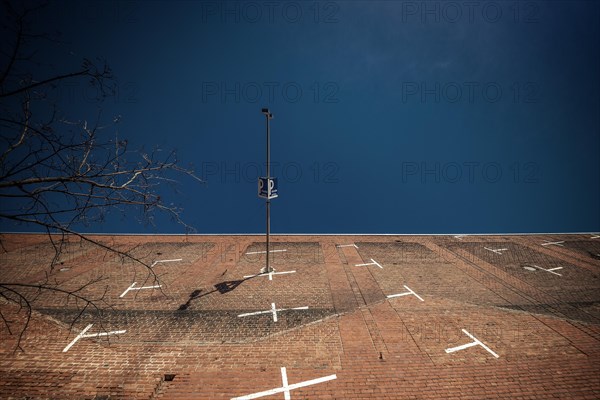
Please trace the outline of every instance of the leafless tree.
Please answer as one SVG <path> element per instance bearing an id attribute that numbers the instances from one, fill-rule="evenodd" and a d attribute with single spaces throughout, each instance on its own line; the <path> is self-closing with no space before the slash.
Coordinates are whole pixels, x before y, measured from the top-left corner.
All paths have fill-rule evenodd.
<path id="1" fill-rule="evenodd" d="M 0 224 L 15 223 L 45 231 L 54 249 L 54 258 L 47 260 L 50 273 L 54 270 L 67 242 L 75 239 L 98 247 L 124 260 L 128 259 L 147 268 L 149 280 L 155 281 L 159 279 L 149 266 L 126 250 L 82 233 L 83 228 L 102 222 L 109 212 L 117 210 L 130 216 L 132 211 L 149 222 L 157 212 L 166 213 L 184 226 L 187 232 L 190 228 L 180 218 L 180 209 L 174 205 L 165 203 L 159 188 L 167 184 L 174 184 L 182 174 L 199 181 L 191 169 L 182 168 L 174 152 L 129 150 L 127 141 L 118 137 L 118 117 L 111 118 L 105 126 L 100 110 L 94 121 L 71 119 L 52 93 L 64 82 L 80 82 L 91 86 L 101 99 L 115 94 L 117 81 L 105 61 L 84 59 L 79 67 L 71 71 L 42 76 L 45 71 L 35 59 L 35 47 L 56 41 L 51 35 L 34 32 L 29 18 L 39 10 L 35 8 L 25 8 L 18 3 L 4 2 L 3 41 L 0 68 Z M 48 273 L 42 282 L 17 282 L 5 281 L 0 267 L 0 315 L 5 329 L 19 336 L 17 346 L 21 349 L 21 339 L 28 327 L 34 307 L 33 302 L 41 293 L 49 291 L 64 296 L 66 301 L 75 301 L 81 313 L 93 309 L 97 310 L 107 306 L 103 295 L 91 298 L 83 293 L 88 286 L 100 284 L 101 279 L 95 279 L 78 288 L 65 289 L 50 280 Z M 10 303 L 17 306 L 25 316 L 24 321 L 14 333 L 11 329 L 11 323 L 2 312 L 3 303 L 7 308 Z"/>

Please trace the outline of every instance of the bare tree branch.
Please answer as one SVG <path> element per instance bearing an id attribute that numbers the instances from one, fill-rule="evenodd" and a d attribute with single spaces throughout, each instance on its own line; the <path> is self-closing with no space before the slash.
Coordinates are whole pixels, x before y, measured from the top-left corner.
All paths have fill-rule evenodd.
<path id="1" fill-rule="evenodd" d="M 27 9 L 21 4 L 4 1 L 6 15 L 12 19 L 8 29 L 14 36 L 14 40 L 1 42 L 0 52 L 8 57 L 6 63 L 0 66 L 0 224 L 19 224 L 46 233 L 54 254 L 49 259 L 40 261 L 48 264 L 43 282 L 11 281 L 10 275 L 0 274 L 5 282 L 0 283 L 0 306 L 11 303 L 18 308 L 17 313 L 25 311 L 25 320 L 17 333 L 1 308 L 0 315 L 9 334 L 18 334 L 16 349 L 22 350 L 22 340 L 31 320 L 32 313 L 42 293 L 51 293 L 65 297 L 65 306 L 75 306 L 76 313 L 71 326 L 90 310 L 99 311 L 111 308 L 105 301 L 106 287 L 99 298 L 90 298 L 86 290 L 101 284 L 102 278 L 93 278 L 74 289 L 66 289 L 57 281 L 51 284 L 50 277 L 72 239 L 78 240 L 143 268 L 146 274 L 145 279 L 158 283 L 160 279 L 149 263 L 114 244 L 105 243 L 82 232 L 84 227 L 103 222 L 110 211 L 125 213 L 138 212 L 147 221 L 152 221 L 156 213 L 168 215 L 188 232 L 193 229 L 181 219 L 181 208 L 163 201 L 166 185 L 176 185 L 183 176 L 202 183 L 191 169 L 181 167 L 174 151 L 161 152 L 159 148 L 149 152 L 128 149 L 128 141 L 120 139 L 116 125 L 121 117 L 115 117 L 109 125 L 103 126 L 101 108 L 95 122 L 67 118 L 67 114 L 49 94 L 66 81 L 85 81 L 100 91 L 100 100 L 115 93 L 116 79 L 107 63 L 101 60 L 83 59 L 80 65 L 70 70 L 38 77 L 29 70 L 35 53 L 35 40 L 47 40 L 49 36 L 31 31 L 32 21 L 30 17 L 38 8 Z"/>

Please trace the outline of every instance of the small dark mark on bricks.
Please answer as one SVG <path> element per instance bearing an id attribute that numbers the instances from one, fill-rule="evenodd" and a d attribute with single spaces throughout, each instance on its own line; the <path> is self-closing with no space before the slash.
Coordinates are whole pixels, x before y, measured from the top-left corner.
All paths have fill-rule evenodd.
<path id="1" fill-rule="evenodd" d="M 174 374 L 165 374 L 164 377 L 164 381 L 171 382 L 169 381 L 173 381 L 176 375 Z"/>

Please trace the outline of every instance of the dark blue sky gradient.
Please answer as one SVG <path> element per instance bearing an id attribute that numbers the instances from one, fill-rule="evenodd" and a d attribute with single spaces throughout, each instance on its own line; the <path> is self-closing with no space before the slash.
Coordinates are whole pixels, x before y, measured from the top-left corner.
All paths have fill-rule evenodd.
<path id="1" fill-rule="evenodd" d="M 105 57 L 119 79 L 119 97 L 98 103 L 80 85 L 62 92 L 59 99 L 64 110 L 75 119 L 93 118 L 100 106 L 107 121 L 120 114 L 119 136 L 129 139 L 130 148 L 176 148 L 183 164 L 193 163 L 206 186 L 184 179 L 177 195 L 165 187 L 165 197 L 184 207 L 183 218 L 201 233 L 247 233 L 264 231 L 264 200 L 257 198 L 257 168 L 265 168 L 265 122 L 260 107 L 269 107 L 275 116 L 271 123 L 273 174 L 279 178 L 280 197 L 272 202 L 272 231 L 278 233 L 470 233 L 600 231 L 600 4 L 590 1 L 508 2 L 456 2 L 351 1 L 345 2 L 284 2 L 274 7 L 270 2 L 164 2 L 54 2 L 39 17 L 39 26 L 61 31 L 68 45 L 50 45 L 39 52 L 60 71 L 77 68 L 83 58 Z M 155 227 L 137 224 L 135 214 L 117 214 L 102 225 L 84 228 L 96 232 L 178 233 L 183 229 L 167 219 L 157 218 Z M 4 225 L 3 230 L 32 230 Z"/>

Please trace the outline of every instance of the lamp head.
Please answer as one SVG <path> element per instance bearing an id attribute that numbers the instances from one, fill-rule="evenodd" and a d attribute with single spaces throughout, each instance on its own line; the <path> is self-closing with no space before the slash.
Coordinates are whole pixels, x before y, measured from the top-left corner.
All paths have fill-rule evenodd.
<path id="1" fill-rule="evenodd" d="M 262 108 L 261 112 L 266 116 L 269 118 L 267 119 L 273 119 L 273 115 L 269 110 L 268 108 Z"/>

